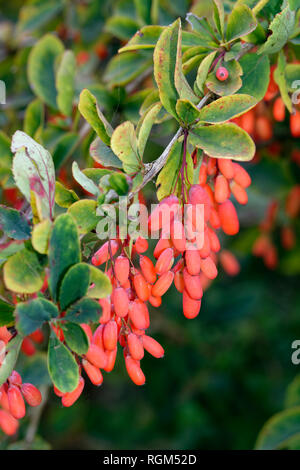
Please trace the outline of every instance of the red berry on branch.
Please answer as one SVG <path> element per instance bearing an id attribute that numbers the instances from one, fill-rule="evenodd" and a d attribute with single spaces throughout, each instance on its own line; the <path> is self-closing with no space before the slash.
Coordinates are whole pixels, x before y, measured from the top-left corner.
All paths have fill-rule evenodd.
<path id="1" fill-rule="evenodd" d="M 227 80 L 227 79 L 229 75 L 228 70 L 224 67 L 222 66 L 218 68 L 216 73 L 216 77 L 219 81 L 223 81 Z"/>

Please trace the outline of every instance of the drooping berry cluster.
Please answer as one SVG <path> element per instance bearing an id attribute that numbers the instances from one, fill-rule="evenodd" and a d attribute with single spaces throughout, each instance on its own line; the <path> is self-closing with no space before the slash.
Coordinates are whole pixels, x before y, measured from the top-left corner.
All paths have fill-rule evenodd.
<path id="1" fill-rule="evenodd" d="M 4 384 L 0 388 L 0 427 L 6 435 L 14 435 L 18 428 L 18 420 L 23 418 L 26 413 L 25 400 L 29 406 L 34 407 L 40 405 L 42 398 L 40 391 L 33 385 L 29 383 L 22 383 L 22 379 L 19 373 L 14 370 Z M 0 327 L 0 367 L 5 359 L 7 345 L 12 338 L 12 336 L 6 327 Z"/>

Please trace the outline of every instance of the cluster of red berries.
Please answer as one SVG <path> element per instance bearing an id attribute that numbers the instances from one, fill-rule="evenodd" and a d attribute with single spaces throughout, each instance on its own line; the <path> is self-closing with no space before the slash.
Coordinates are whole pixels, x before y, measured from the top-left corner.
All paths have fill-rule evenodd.
<path id="1" fill-rule="evenodd" d="M 25 402 L 29 405 L 33 407 L 40 405 L 42 398 L 40 391 L 33 385 L 29 383 L 22 383 L 22 379 L 19 373 L 14 370 L 8 379 L 0 388 L 0 427 L 5 434 L 12 435 L 17 431 L 19 425 L 18 420 L 24 417 L 26 413 Z M 12 336 L 6 327 L 0 327 L 0 367 L 5 358 L 5 351 L 7 343 L 11 340 Z"/>

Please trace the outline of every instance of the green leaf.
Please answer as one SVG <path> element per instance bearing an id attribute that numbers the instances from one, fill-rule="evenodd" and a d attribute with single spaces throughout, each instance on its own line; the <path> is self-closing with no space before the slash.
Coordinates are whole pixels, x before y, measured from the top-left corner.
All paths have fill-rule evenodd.
<path id="1" fill-rule="evenodd" d="M 300 74 L 300 64 L 287 64 L 285 74 L 286 72 L 286 78 L 288 89 L 290 92 L 294 92 L 299 88 Z"/>
<path id="2" fill-rule="evenodd" d="M 82 115 L 91 126 L 97 134 L 106 145 L 110 145 L 110 138 L 112 134 L 113 130 L 109 123 L 108 123 L 100 110 L 95 97 L 88 89 L 84 89 L 80 95 L 78 109 Z"/>
<path id="3" fill-rule="evenodd" d="M 67 208 L 70 206 L 79 199 L 75 192 L 72 190 L 68 189 L 59 182 L 56 182 L 55 191 L 55 201 L 60 207 Z"/>
<path id="4" fill-rule="evenodd" d="M 163 30 L 163 26 L 149 25 L 151 26 L 146 26 L 137 31 L 127 44 L 120 49 L 119 48 L 119 53 L 127 51 L 133 51 L 141 49 L 153 49 L 158 41 L 159 37 Z"/>
<path id="5" fill-rule="evenodd" d="M 269 450 L 286 448 L 290 441 L 294 439 L 296 436 L 300 437 L 300 406 L 298 406 L 278 413 L 268 420 L 260 432 L 256 443 L 255 448 L 259 450 Z"/>
<path id="6" fill-rule="evenodd" d="M 3 271 L 4 281 L 6 288 L 14 292 L 25 294 L 31 294 L 39 291 L 43 285 L 44 275 L 43 269 L 39 262 L 37 255 L 33 252 L 26 249 L 23 249 L 9 258 L 4 265 Z"/>
<path id="7" fill-rule="evenodd" d="M 35 99 L 28 105 L 25 112 L 24 123 L 24 132 L 33 137 L 34 137 L 37 131 L 42 127 L 44 119 L 44 106 L 41 100 Z"/>
<path id="8" fill-rule="evenodd" d="M 156 185 L 158 188 L 157 193 L 157 197 L 159 201 L 163 199 L 171 194 L 175 191 L 175 187 L 179 170 L 180 170 L 182 155 L 182 142 L 175 142 L 170 151 L 167 161 L 165 165 L 159 174 L 156 181 Z"/>
<path id="9" fill-rule="evenodd" d="M 26 336 L 32 333 L 41 327 L 43 323 L 48 322 L 58 317 L 59 312 L 57 307 L 51 302 L 43 298 L 38 298 L 22 303 L 18 303 L 15 310 L 16 323 L 16 327 L 18 331 L 21 335 Z"/>
<path id="10" fill-rule="evenodd" d="M 215 71 L 211 72 L 208 76 L 206 83 L 207 88 L 214 93 L 218 95 L 223 96 L 231 95 L 238 91 L 241 88 L 242 84 L 241 76 L 243 72 L 241 66 L 235 59 L 231 61 L 226 63 L 226 67 L 228 71 L 229 75 L 226 81 L 219 81 L 216 77 Z"/>
<path id="11" fill-rule="evenodd" d="M 69 214 L 61 214 L 55 221 L 50 238 L 49 249 L 49 264 L 50 268 L 49 285 L 50 291 L 54 300 L 57 301 L 60 284 L 66 272 L 72 265 L 80 262 L 80 247 L 77 227 L 71 215 Z"/>
<path id="12" fill-rule="evenodd" d="M 293 380 L 289 385 L 286 392 L 285 401 L 285 408 L 290 408 L 298 406 L 300 406 L 300 375 L 296 375 L 296 376 Z"/>
<path id="13" fill-rule="evenodd" d="M 224 21 L 225 15 L 223 3 L 221 0 L 214 0 L 214 19 L 216 27 L 222 38 L 224 37 Z"/>
<path id="14" fill-rule="evenodd" d="M 16 362 L 19 354 L 20 349 L 23 339 L 21 335 L 17 335 L 7 344 L 6 349 L 6 354 L 4 359 L 0 367 L 0 386 L 5 383 L 8 378 L 11 374 L 15 367 Z"/>
<path id="15" fill-rule="evenodd" d="M 52 225 L 49 219 L 45 219 L 45 220 L 35 225 L 34 226 L 32 234 L 32 245 L 33 247 L 38 253 L 43 254 L 47 254 L 48 252 L 48 247 L 51 229 Z"/>
<path id="16" fill-rule="evenodd" d="M 78 365 L 74 357 L 71 353 L 57 337 L 51 332 L 48 351 L 48 368 L 50 376 L 55 386 L 63 393 L 71 392 L 78 386 L 79 378 L 79 370 Z"/>
<path id="17" fill-rule="evenodd" d="M 114 153 L 109 146 L 105 145 L 98 136 L 92 143 L 90 147 L 90 153 L 93 159 L 98 163 L 106 167 L 122 168 L 122 162 Z"/>
<path id="18" fill-rule="evenodd" d="M 83 170 L 83 173 L 90 179 L 98 186 L 99 186 L 101 179 L 103 176 L 112 174 L 113 173 L 112 170 L 110 170 L 102 168 L 87 168 Z"/>
<path id="19" fill-rule="evenodd" d="M 289 0 L 289 6 L 291 10 L 296 10 L 300 8 L 300 0 Z"/>
<path id="20" fill-rule="evenodd" d="M 0 309 L 1 313 L 0 318 L 0 327 L 7 326 L 12 326 L 14 323 L 14 314 L 13 316 L 14 309 L 14 305 L 12 305 L 8 303 L 1 299 L 0 300 Z"/>
<path id="21" fill-rule="evenodd" d="M 22 375 L 23 383 L 33 383 L 36 387 L 40 387 L 43 385 L 51 385 L 51 381 L 48 370 L 47 365 L 47 355 L 45 352 L 37 351 L 34 355 L 30 357 L 26 357 L 26 361 L 22 364 Z"/>
<path id="22" fill-rule="evenodd" d="M 111 86 L 120 86 L 125 85 L 137 77 L 150 67 L 152 66 L 152 54 L 145 51 L 138 54 L 134 52 L 130 51 L 114 56 L 109 63 L 105 72 L 104 77 L 105 82 Z"/>
<path id="23" fill-rule="evenodd" d="M 106 297 L 111 294 L 112 290 L 112 288 L 111 283 L 107 275 L 105 274 L 99 269 L 91 265 L 89 265 L 90 273 L 90 280 L 94 285 L 89 290 L 87 295 L 89 297 L 97 299 Z"/>
<path id="24" fill-rule="evenodd" d="M 123 168 L 126 173 L 132 173 L 138 171 L 140 167 L 141 163 L 140 158 L 138 154 L 137 140 L 134 127 L 132 123 L 127 121 L 117 127 L 114 132 L 111 139 L 111 147 L 113 151 L 123 163 Z"/>
<path id="25" fill-rule="evenodd" d="M 12 168 L 15 181 L 20 190 L 26 198 L 28 202 L 31 202 L 31 192 L 35 194 L 39 215 L 43 218 L 48 218 L 52 219 L 53 215 L 55 192 L 55 171 L 53 161 L 49 152 L 25 133 L 21 131 L 16 131 L 12 138 L 12 152 L 15 154 Z"/>
<path id="26" fill-rule="evenodd" d="M 257 21 L 250 8 L 246 5 L 237 4 L 232 11 L 229 16 L 227 25 L 226 38 L 229 43 L 234 40 L 244 36 L 255 30 L 257 25 Z"/>
<path id="27" fill-rule="evenodd" d="M 145 113 L 142 118 L 137 129 L 138 139 L 138 147 L 139 155 L 143 156 L 146 145 L 152 128 L 156 120 L 158 114 L 161 109 L 161 103 L 154 103 Z"/>
<path id="28" fill-rule="evenodd" d="M 55 147 L 53 151 L 53 159 L 56 170 L 60 169 L 61 167 L 66 161 L 72 152 L 76 145 L 78 140 L 78 135 L 74 133 L 68 132 L 70 133 L 64 133 L 57 141 Z"/>
<path id="29" fill-rule="evenodd" d="M 277 66 L 274 73 L 274 78 L 279 87 L 282 99 L 289 112 L 292 113 L 293 108 L 291 99 L 288 92 L 288 87 L 285 73 L 286 71 L 286 60 L 285 55 L 283 51 L 280 51 L 278 55 L 278 59 Z"/>
<path id="30" fill-rule="evenodd" d="M 198 109 L 194 104 L 187 100 L 186 100 L 181 99 L 177 101 L 176 107 L 176 111 L 180 120 L 183 124 L 188 125 L 192 124 L 199 116 L 199 111 Z"/>
<path id="31" fill-rule="evenodd" d="M 85 297 L 74 304 L 66 311 L 66 316 L 62 319 L 65 321 L 69 321 L 77 323 L 87 323 L 91 322 L 94 323 L 99 321 L 99 317 L 101 313 L 101 308 L 99 303 L 95 300 L 91 298 Z"/>
<path id="32" fill-rule="evenodd" d="M 239 62 L 243 70 L 242 81 L 242 87 L 238 91 L 239 94 L 247 94 L 252 96 L 258 100 L 256 101 L 261 101 L 265 95 L 268 88 L 270 77 L 270 65 L 268 56 L 259 56 L 255 53 L 251 54 L 247 54 L 241 58 Z"/>
<path id="33" fill-rule="evenodd" d="M 94 195 L 95 196 L 99 196 L 100 194 L 99 188 L 95 184 L 92 180 L 87 177 L 79 168 L 77 162 L 74 161 L 72 165 L 72 173 L 74 178 L 81 187 L 86 191 Z"/>
<path id="34" fill-rule="evenodd" d="M 71 205 L 68 209 L 68 213 L 72 216 L 77 226 L 79 233 L 82 234 L 88 233 L 94 229 L 99 221 L 99 217 L 96 215 L 96 211 L 97 205 L 96 201 L 88 199 L 84 199 L 77 201 Z"/>
<path id="35" fill-rule="evenodd" d="M 58 38 L 51 34 L 47 34 L 40 39 L 34 46 L 31 51 L 28 60 L 28 79 L 31 87 L 35 94 L 44 102 L 51 107 L 55 109 L 57 108 L 56 102 L 57 92 L 55 84 L 55 63 L 59 56 L 63 53 L 64 49 L 63 43 Z"/>
<path id="36" fill-rule="evenodd" d="M 56 77 L 57 99 L 57 105 L 62 114 L 67 116 L 71 116 L 72 112 L 75 89 L 76 60 L 73 51 L 68 50 L 63 53 L 62 58 L 57 71 Z"/>
<path id="37" fill-rule="evenodd" d="M 74 265 L 68 270 L 63 279 L 61 285 L 59 295 L 59 301 L 61 309 L 64 310 L 68 307 L 73 303 L 77 301 L 86 295 L 89 286 L 90 280 L 90 273 L 89 266 L 84 263 L 79 263 Z"/>
<path id="38" fill-rule="evenodd" d="M 209 126 L 201 126 L 199 125 L 193 128 L 191 132 L 191 140 L 193 144 L 200 148 L 211 157 L 220 158 L 228 158 L 240 161 L 249 161 L 254 157 L 255 151 L 255 146 L 250 136 L 242 129 L 238 126 L 232 123 L 227 123 L 223 124 L 217 124 Z"/>
<path id="39" fill-rule="evenodd" d="M 199 18 L 198 16 L 193 13 L 188 13 L 186 16 L 186 20 L 191 26 L 197 35 L 202 44 L 206 44 L 213 47 L 217 47 L 217 39 L 212 41 L 212 38 L 216 38 L 215 32 L 208 20 L 204 17 Z"/>
<path id="40" fill-rule="evenodd" d="M 113 16 L 109 18 L 105 25 L 105 30 L 118 38 L 122 40 L 126 40 L 136 33 L 137 29 L 138 29 L 139 25 L 135 20 L 128 17 L 122 16 Z"/>
<path id="41" fill-rule="evenodd" d="M 196 80 L 197 86 L 199 90 L 203 95 L 204 91 L 204 85 L 206 81 L 208 74 L 216 55 L 216 51 L 214 51 L 206 56 L 201 62 L 201 63 L 198 69 Z"/>
<path id="42" fill-rule="evenodd" d="M 10 208 L 0 205 L 0 226 L 3 231 L 7 236 L 16 240 L 22 240 L 30 238 L 31 229 L 25 217 L 22 213 L 15 209 Z"/>
<path id="43" fill-rule="evenodd" d="M 109 177 L 109 182 L 111 186 L 116 192 L 119 196 L 123 196 L 127 194 L 128 194 L 129 189 L 129 185 L 125 175 L 121 173 L 113 172 Z"/>
<path id="44" fill-rule="evenodd" d="M 178 27 L 178 35 L 177 48 L 176 63 L 174 73 L 174 78 L 175 86 L 179 95 L 180 99 L 187 99 L 193 103 L 198 103 L 198 98 L 193 92 L 183 73 L 182 66 L 182 32 L 181 23 L 179 20 Z"/>
<path id="45" fill-rule="evenodd" d="M 237 95 L 231 95 L 220 98 L 201 109 L 199 113 L 199 120 L 203 122 L 210 123 L 223 123 L 232 119 L 236 117 L 240 116 L 252 108 L 257 104 L 257 100 L 253 97 L 249 95 L 235 94 Z"/>
<path id="46" fill-rule="evenodd" d="M 180 21 L 179 19 L 172 24 L 172 25 L 165 28 L 162 33 L 158 41 L 154 51 L 154 55 L 153 59 L 154 63 L 154 75 L 159 91 L 160 99 L 162 104 L 168 112 L 176 118 L 177 118 L 176 109 L 176 103 L 178 98 L 179 98 L 177 90 L 175 86 L 175 71 L 176 63 L 178 38 Z"/>
<path id="47" fill-rule="evenodd" d="M 63 325 L 64 338 L 69 348 L 77 354 L 79 355 L 83 355 L 87 353 L 89 346 L 89 341 L 87 336 L 85 332 L 80 325 L 71 322 L 67 322 L 67 323 Z"/>
<path id="48" fill-rule="evenodd" d="M 42 2 L 25 5 L 20 9 L 19 20 L 17 26 L 17 31 L 21 33 L 34 31 L 42 27 L 58 14 L 62 9 L 64 5 L 63 1 L 59 0 L 44 0 Z"/>
<path id="49" fill-rule="evenodd" d="M 293 31 L 295 22 L 295 12 L 290 10 L 288 6 L 276 15 L 274 19 L 271 23 L 269 27 L 272 33 L 268 38 L 266 42 L 258 49 L 257 54 L 273 54 L 280 51 L 286 43 L 290 36 Z"/>

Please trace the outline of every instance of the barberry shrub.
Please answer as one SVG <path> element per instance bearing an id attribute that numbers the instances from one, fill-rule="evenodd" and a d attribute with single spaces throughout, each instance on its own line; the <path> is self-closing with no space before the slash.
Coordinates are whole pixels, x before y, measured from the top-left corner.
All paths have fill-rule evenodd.
<path id="1" fill-rule="evenodd" d="M 292 97 L 294 82 L 300 75 L 300 66 L 293 54 L 293 46 L 298 41 L 299 1 L 280 2 L 269 10 L 266 1 L 228 3 L 213 0 L 206 19 L 189 12 L 185 20 L 176 19 L 168 26 L 144 24 L 109 63 L 105 75 L 106 85 L 83 86 L 78 91 L 75 77 L 90 60 L 89 52 L 83 51 L 76 55 L 64 46 L 68 41 L 64 31 L 43 36 L 31 48 L 26 65 L 30 87 L 36 98 L 28 104 L 22 128 L 14 129 L 11 140 L 1 132 L 0 141 L 4 153 L 13 154 L 12 167 L 8 169 L 9 180 L 4 181 L 4 197 L 9 205 L 0 205 L 0 222 L 3 233 L 2 256 L 3 295 L 0 301 L 0 427 L 8 436 L 17 432 L 19 420 L 25 416 L 27 406 L 39 406 L 42 400 L 41 392 L 32 384 L 23 382 L 18 366 L 19 353 L 34 357 L 37 350 L 47 349 L 48 370 L 54 392 L 66 408 L 73 405 L 82 394 L 86 380 L 99 387 L 118 360 L 123 361 L 129 377 L 138 386 L 146 383 L 141 364 L 146 351 L 155 358 L 163 358 L 165 350 L 151 334 L 151 308 L 163 309 L 163 296 L 174 284 L 181 297 L 183 315 L 190 320 L 195 319 L 201 310 L 203 293 L 218 274 L 218 263 L 231 277 L 238 274 L 240 266 L 234 254 L 222 248 L 223 236 L 236 236 L 241 229 L 236 204 L 246 206 L 251 178 L 242 164 L 253 159 L 256 150 L 254 140 L 270 142 L 272 138 L 272 121 L 260 110 L 271 101 L 274 119 L 281 123 L 289 112 L 291 133 L 295 138 L 300 136 L 299 111 Z M 269 267 L 276 267 L 276 252 L 270 236 L 276 215 L 276 203 L 269 212 L 253 248 L 255 256 L 262 256 Z M 142 190 L 151 181 L 155 181 L 157 204 L 147 219 L 147 233 L 128 230 L 137 206 L 140 211 L 146 202 Z M 282 243 L 288 249 L 294 245 L 292 222 L 299 213 L 299 186 L 293 185 L 286 201 L 286 212 L 289 218 L 282 229 Z M 160 155 L 147 156 L 148 141 L 156 128 L 168 135 L 174 128 L 174 135 Z M 109 54 L 103 44 L 97 44 L 94 51 L 100 61 Z M 115 233 L 105 230 L 110 225 L 111 209 L 117 214 Z M 89 154 L 90 167 L 79 169 L 83 158 L 78 149 Z M 129 213 L 124 227 L 120 216 Z M 113 102 L 111 112 L 104 112 L 109 107 L 107 102 Z M 70 176 L 70 157 L 75 155 Z"/>

